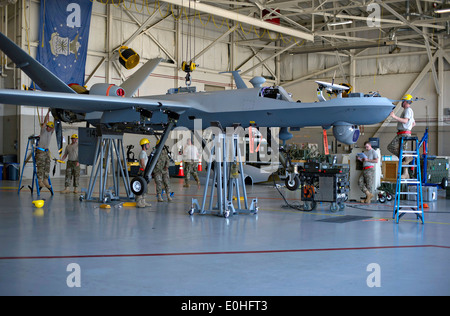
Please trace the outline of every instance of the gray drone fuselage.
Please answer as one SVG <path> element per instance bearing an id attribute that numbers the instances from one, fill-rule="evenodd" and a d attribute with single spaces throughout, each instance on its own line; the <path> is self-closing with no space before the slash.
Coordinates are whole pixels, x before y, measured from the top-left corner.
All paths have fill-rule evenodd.
<path id="1" fill-rule="evenodd" d="M 202 119 L 206 125 L 213 121 L 219 121 L 224 128 L 232 125 L 239 122 L 245 128 L 253 122 L 258 126 L 271 127 L 294 127 L 317 126 L 328 127 L 345 123 L 353 125 L 369 125 L 378 123 L 384 120 L 393 109 L 393 104 L 389 99 L 381 97 L 358 97 L 336 98 L 322 102 L 303 103 L 277 99 L 260 95 L 263 88 L 250 88 L 246 89 L 229 90 L 210 92 L 185 93 L 170 95 L 162 95 L 148 97 L 154 100 L 159 100 L 163 105 L 166 101 L 179 102 L 188 105 L 188 109 L 181 116 L 177 124 L 192 129 L 194 125 L 194 119 Z"/>

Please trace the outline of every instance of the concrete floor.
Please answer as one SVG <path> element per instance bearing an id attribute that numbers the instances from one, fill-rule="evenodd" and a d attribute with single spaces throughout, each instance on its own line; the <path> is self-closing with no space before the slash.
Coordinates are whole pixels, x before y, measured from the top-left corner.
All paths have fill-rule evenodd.
<path id="1" fill-rule="evenodd" d="M 447 269 L 450 258 L 450 200 L 445 199 L 445 191 L 440 190 L 438 201 L 430 203 L 425 215 L 425 225 L 420 224 L 412 214 L 405 215 L 397 226 L 392 220 L 392 204 L 373 204 L 369 206 L 356 203 L 348 203 L 343 211 L 332 213 L 327 203 L 318 204 L 317 209 L 311 212 L 302 212 L 283 207 L 284 202 L 278 192 L 270 185 L 248 186 L 248 197 L 257 197 L 260 209 L 257 215 L 237 215 L 227 219 L 212 215 L 188 215 L 192 196 L 201 200 L 203 190 L 194 185 L 187 189 L 182 187 L 182 179 L 172 178 L 174 201 L 158 203 L 152 193 L 150 200 L 153 207 L 144 209 L 120 207 L 118 202 L 111 203 L 111 209 L 100 209 L 100 202 L 79 201 L 78 195 L 55 192 L 53 198 L 45 188 L 40 197 L 46 200 L 43 209 L 37 209 L 31 204 L 37 197 L 24 188 L 18 196 L 17 190 L 18 182 L 0 180 L 0 295 L 154 295 L 211 296 L 248 295 L 253 296 L 272 295 L 276 296 L 317 295 L 450 295 L 450 274 Z M 342 218 L 345 214 L 371 217 L 346 223 L 325 222 L 320 220 Z M 299 201 L 299 192 L 283 191 L 290 202 Z M 55 191 L 62 190 L 63 179 L 53 179 Z M 81 183 L 86 188 L 89 178 L 82 178 Z M 148 192 L 154 192 L 153 181 Z"/>

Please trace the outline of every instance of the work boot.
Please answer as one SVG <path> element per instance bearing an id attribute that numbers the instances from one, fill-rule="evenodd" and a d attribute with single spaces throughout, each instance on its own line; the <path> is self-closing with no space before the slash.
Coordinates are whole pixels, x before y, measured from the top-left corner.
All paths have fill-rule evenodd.
<path id="1" fill-rule="evenodd" d="M 44 184 L 42 180 L 41 179 L 38 183 L 40 191 L 41 189 L 42 188 L 44 187 Z"/>
<path id="2" fill-rule="evenodd" d="M 366 202 L 363 202 L 368 204 L 372 202 L 371 201 L 374 196 L 372 193 L 367 190 L 365 191 L 366 197 L 366 199 L 364 201 Z"/>
<path id="3" fill-rule="evenodd" d="M 66 188 L 62 191 L 60 192 L 63 194 L 69 193 L 70 192 L 68 187 L 64 187 Z"/>
<path id="4" fill-rule="evenodd" d="M 188 188 L 190 187 L 189 183 L 186 183 L 182 186 Z"/>
<path id="5" fill-rule="evenodd" d="M 139 208 L 144 208 L 146 207 L 146 203 L 144 199 L 140 199 L 142 200 L 138 200 L 136 203 L 136 207 Z"/>
<path id="6" fill-rule="evenodd" d="M 173 200 L 171 196 L 170 197 L 170 193 L 167 193 L 167 198 L 168 202 L 171 202 Z"/>
<path id="7" fill-rule="evenodd" d="M 158 193 L 157 198 L 158 203 L 159 202 L 163 202 L 164 201 L 160 193 L 159 195 Z"/>
<path id="8" fill-rule="evenodd" d="M 74 187 L 73 193 L 76 193 L 74 194 L 78 193 L 77 187 Z"/>

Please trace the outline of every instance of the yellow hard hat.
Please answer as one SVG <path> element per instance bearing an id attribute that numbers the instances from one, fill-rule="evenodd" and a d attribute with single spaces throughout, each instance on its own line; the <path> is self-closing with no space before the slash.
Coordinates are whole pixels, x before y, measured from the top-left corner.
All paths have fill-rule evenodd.
<path id="1" fill-rule="evenodd" d="M 140 142 L 141 147 L 143 145 L 148 144 L 151 142 L 146 138 L 142 138 Z"/>
<path id="2" fill-rule="evenodd" d="M 71 137 L 71 139 L 78 139 L 78 135 L 77 134 L 73 134 Z"/>
<path id="3" fill-rule="evenodd" d="M 412 95 L 408 94 L 407 94 L 403 96 L 402 100 L 412 102 L 413 98 Z"/>
<path id="4" fill-rule="evenodd" d="M 33 203 L 35 207 L 40 208 L 42 208 L 44 205 L 44 200 L 36 200 L 31 203 Z"/>
<path id="5" fill-rule="evenodd" d="M 51 127 L 49 128 L 54 128 L 55 124 L 54 126 L 54 122 L 51 121 L 47 123 L 46 126 Z"/>

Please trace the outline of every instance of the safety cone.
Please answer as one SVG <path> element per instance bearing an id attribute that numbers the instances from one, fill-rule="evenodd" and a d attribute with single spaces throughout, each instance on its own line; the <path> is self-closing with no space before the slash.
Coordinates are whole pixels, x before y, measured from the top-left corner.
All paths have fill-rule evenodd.
<path id="1" fill-rule="evenodd" d="M 183 166 L 183 162 L 181 161 L 179 166 L 179 170 L 178 175 L 179 177 L 183 177 L 185 176 L 184 173 Z"/>
<path id="2" fill-rule="evenodd" d="M 202 171 L 202 160 L 200 157 L 198 165 L 198 170 L 199 172 Z"/>

